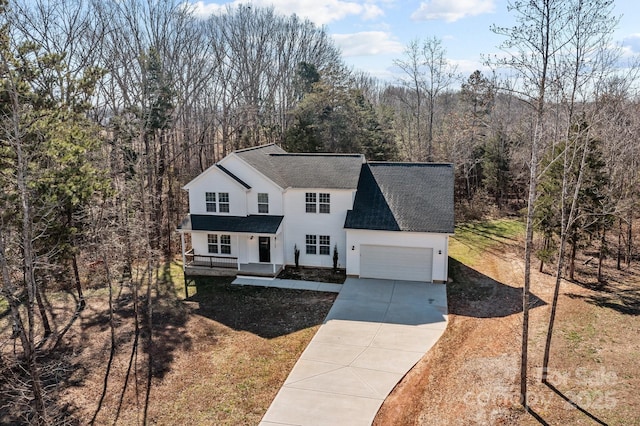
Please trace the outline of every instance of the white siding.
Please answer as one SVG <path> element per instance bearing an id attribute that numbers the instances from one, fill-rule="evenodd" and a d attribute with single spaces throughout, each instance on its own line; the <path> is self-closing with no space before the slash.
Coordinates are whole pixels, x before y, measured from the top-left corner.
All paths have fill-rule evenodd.
<path id="1" fill-rule="evenodd" d="M 269 193 L 269 215 L 283 215 L 283 199 L 282 190 L 277 185 L 233 154 L 231 154 L 220 161 L 220 164 L 248 185 L 251 186 L 251 190 L 247 193 L 247 199 L 246 203 L 247 209 L 247 214 L 258 214 L 257 193 Z"/>
<path id="2" fill-rule="evenodd" d="M 333 248 L 337 245 L 339 258 L 338 263 L 340 268 L 346 266 L 346 235 L 344 226 L 347 210 L 352 208 L 354 190 L 320 189 L 287 189 L 284 194 L 285 229 L 284 233 L 285 240 L 284 251 L 286 264 L 294 264 L 294 244 L 300 249 L 300 264 L 307 266 L 333 267 Z M 330 213 L 306 213 L 305 204 L 305 196 L 306 192 L 323 193 L 331 193 Z M 305 237 L 307 235 L 329 235 L 331 240 L 330 255 L 307 255 L 305 249 L 306 245 Z"/>
<path id="3" fill-rule="evenodd" d="M 366 245 L 397 247 L 432 248 L 432 258 L 431 273 L 433 281 L 446 282 L 448 275 L 448 234 L 409 232 L 358 230 L 348 229 L 346 233 L 347 255 L 346 263 L 347 269 L 347 274 L 355 276 L 360 276 L 361 246 Z M 390 264 L 391 260 L 386 261 Z"/>
<path id="4" fill-rule="evenodd" d="M 192 181 L 189 191 L 189 205 L 191 214 L 216 214 L 236 216 L 245 216 L 247 211 L 247 202 L 246 189 L 223 172 L 217 169 L 209 169 L 203 178 Z M 205 194 L 207 192 L 215 192 L 217 197 L 218 193 L 229 193 L 229 213 L 207 212 Z"/>

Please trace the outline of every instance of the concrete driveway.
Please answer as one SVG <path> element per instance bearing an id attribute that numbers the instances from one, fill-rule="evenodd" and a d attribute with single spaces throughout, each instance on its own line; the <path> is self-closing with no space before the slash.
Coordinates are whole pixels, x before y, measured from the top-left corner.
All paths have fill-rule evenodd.
<path id="1" fill-rule="evenodd" d="M 370 425 L 384 400 L 399 381 L 436 342 L 445 330 L 447 318 L 446 286 L 442 284 L 384 280 L 348 278 L 326 319 L 297 362 L 260 423 L 261 426 L 281 425 Z"/>

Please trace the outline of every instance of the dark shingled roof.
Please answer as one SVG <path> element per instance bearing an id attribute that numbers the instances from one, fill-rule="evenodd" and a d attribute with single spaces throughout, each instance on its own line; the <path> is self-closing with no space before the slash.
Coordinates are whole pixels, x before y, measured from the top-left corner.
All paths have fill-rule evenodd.
<path id="1" fill-rule="evenodd" d="M 316 188 L 339 189 L 356 189 L 358 181 L 360 168 L 364 158 L 361 154 L 290 154 L 273 144 L 237 151 L 236 154 L 270 179 L 282 188 Z"/>
<path id="2" fill-rule="evenodd" d="M 345 223 L 345 228 L 359 229 L 447 233 L 454 233 L 454 173 L 452 164 L 418 163 L 373 163 L 363 164 L 353 209 L 349 211 Z"/>
<path id="3" fill-rule="evenodd" d="M 222 171 L 236 181 L 246 188 L 251 190 L 251 186 L 250 186 L 235 175 L 227 169 L 221 165 L 216 163 L 216 167 Z"/>
<path id="4" fill-rule="evenodd" d="M 182 230 L 207 231 L 272 234 L 276 233 L 282 221 L 283 216 L 258 215 L 251 215 L 244 217 L 237 216 L 205 215 L 191 214 L 186 217 L 178 228 Z"/>

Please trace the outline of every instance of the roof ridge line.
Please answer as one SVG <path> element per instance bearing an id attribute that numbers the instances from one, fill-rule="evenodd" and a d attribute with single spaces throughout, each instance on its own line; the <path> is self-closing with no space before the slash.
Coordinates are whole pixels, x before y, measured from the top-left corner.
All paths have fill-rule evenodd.
<path id="1" fill-rule="evenodd" d="M 270 146 L 277 145 L 276 143 L 268 143 L 270 144 L 265 144 L 252 147 L 245 148 L 237 150 L 231 151 L 235 153 L 244 152 L 260 149 Z"/>
<path id="2" fill-rule="evenodd" d="M 350 153 L 290 153 L 286 152 L 284 153 L 271 153 L 267 155 L 272 156 L 308 156 L 329 157 L 346 157 L 361 158 L 364 154 Z"/>
<path id="3" fill-rule="evenodd" d="M 408 166 L 415 165 L 438 166 L 453 166 L 453 163 L 447 162 L 411 162 L 389 161 L 368 161 L 367 164 L 378 165 L 403 165 Z"/>

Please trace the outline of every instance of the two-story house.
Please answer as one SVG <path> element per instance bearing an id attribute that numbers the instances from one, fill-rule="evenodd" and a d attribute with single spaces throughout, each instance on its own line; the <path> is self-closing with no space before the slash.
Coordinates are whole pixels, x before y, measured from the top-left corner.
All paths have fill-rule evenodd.
<path id="1" fill-rule="evenodd" d="M 297 249 L 301 266 L 332 267 L 335 249 L 340 267 L 345 267 L 348 275 L 364 277 L 429 281 L 445 281 L 447 277 L 448 238 L 453 232 L 453 167 L 449 164 L 407 163 L 368 163 L 361 154 L 290 154 L 273 144 L 233 152 L 183 187 L 189 191 L 190 213 L 180 225 L 185 272 L 189 274 L 228 273 L 231 268 L 239 274 L 275 276 L 284 265 L 294 265 Z M 188 245 L 186 235 L 190 235 L 190 249 Z"/>

